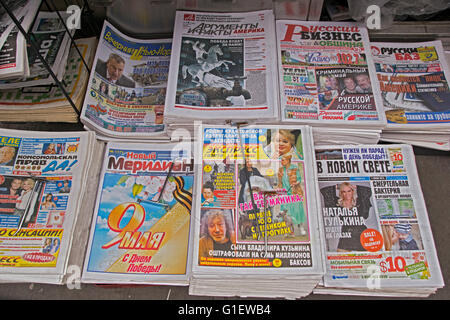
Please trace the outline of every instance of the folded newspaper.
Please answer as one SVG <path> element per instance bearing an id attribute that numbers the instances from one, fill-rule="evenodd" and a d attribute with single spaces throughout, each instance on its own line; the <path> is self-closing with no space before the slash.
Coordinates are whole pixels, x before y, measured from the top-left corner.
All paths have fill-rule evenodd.
<path id="1" fill-rule="evenodd" d="M 371 43 L 373 59 L 379 83 L 385 113 L 387 120 L 387 125 L 381 136 L 383 141 L 404 142 L 435 149 L 450 150 L 450 91 L 449 86 L 450 72 L 441 40 L 426 42 L 401 43 L 375 42 Z"/>
<path id="2" fill-rule="evenodd" d="M 169 285 L 187 285 L 191 267 L 191 221 L 192 191 L 194 187 L 193 159 L 190 144 L 155 144 L 121 143 L 109 142 L 106 148 L 94 215 L 82 278 L 82 282 L 91 283 L 131 283 Z"/>
<path id="3" fill-rule="evenodd" d="M 105 20 L 94 60 L 94 68 L 91 72 L 87 91 L 81 116 L 81 120 L 87 129 L 95 131 L 99 135 L 112 138 L 137 139 L 156 138 L 168 139 L 165 134 L 164 117 L 164 104 L 171 51 L 172 39 L 163 39 L 141 40 L 132 38 L 125 35 Z"/>
<path id="4" fill-rule="evenodd" d="M 413 150 L 410 145 L 386 145 L 332 146 L 316 148 L 316 159 L 321 208 L 319 212 L 325 238 L 325 250 L 326 271 L 323 284 L 315 289 L 313 293 L 363 295 L 376 296 L 425 297 L 433 293 L 444 285 L 423 196 L 416 168 Z"/>
<path id="5" fill-rule="evenodd" d="M 59 87 L 55 86 L 39 86 L 37 87 L 32 87 L 0 90 L 0 119 L 4 122 L 64 122 L 77 123 L 79 119 L 78 115 Z M 81 57 L 75 47 L 71 45 L 63 79 L 63 85 L 70 98 L 74 103 L 77 110 L 81 110 L 89 77 L 89 73 L 81 58 L 82 57 L 89 67 L 91 67 L 97 44 L 96 38 L 91 38 L 84 38 L 75 40 L 76 45 L 81 55 Z"/>
<path id="6" fill-rule="evenodd" d="M 29 76 L 30 72 L 28 62 L 26 38 L 22 34 L 4 8 L 1 6 L 0 16 L 1 22 L 0 29 L 1 33 L 0 38 L 0 79 L 5 79 Z M 34 0 L 24 1 L 5 1 L 5 3 L 15 16 L 15 17 L 25 32 L 29 31 L 39 9 L 42 0 Z"/>
<path id="7" fill-rule="evenodd" d="M 60 284 L 64 281 L 73 240 L 73 235 L 78 219 L 83 220 L 90 217 L 80 210 L 82 205 L 86 205 L 88 196 L 85 192 L 88 184 L 96 184 L 93 179 L 86 179 L 93 176 L 91 169 L 91 160 L 99 149 L 93 132 L 45 132 L 10 130 L 0 129 L 0 282 L 32 282 Z"/>
<path id="8" fill-rule="evenodd" d="M 314 164 L 314 153 L 311 130 L 309 126 L 248 126 L 242 127 L 206 125 L 198 128 L 198 147 L 195 151 L 197 165 L 201 166 L 196 173 L 198 183 L 195 190 L 193 265 L 189 293 L 193 295 L 259 297 L 301 298 L 311 293 L 323 276 L 322 241 L 317 213 L 316 186 Z"/>
<path id="9" fill-rule="evenodd" d="M 70 48 L 70 35 L 66 30 L 64 22 L 68 15 L 65 11 L 59 12 L 60 18 L 57 12 L 39 12 L 30 33 L 33 40 L 39 49 L 38 52 L 44 58 L 59 81 L 61 81 L 64 74 Z M 33 47 L 27 46 L 28 65 L 31 73 L 26 77 L 20 77 L 16 79 L 4 80 L 0 80 L 0 89 L 20 88 L 34 86 L 50 85 L 56 83 L 48 71 L 35 51 Z"/>
<path id="10" fill-rule="evenodd" d="M 276 56 L 274 16 L 271 10 L 262 11 L 222 13 L 184 11 L 176 11 L 173 41 L 173 48 L 170 63 L 169 78 L 165 103 L 165 122 L 170 128 L 183 126 L 193 132 L 193 119 L 207 120 L 211 123 L 223 123 L 228 119 L 251 121 L 276 121 L 278 117 L 278 83 L 276 73 Z"/>
<path id="11" fill-rule="evenodd" d="M 349 22 L 325 22 L 286 20 L 277 20 L 276 24 L 280 89 L 281 119 L 282 123 L 298 123 L 309 124 L 313 126 L 323 126 L 350 129 L 376 129 L 381 130 L 386 124 L 374 67 L 371 56 L 367 29 L 363 25 Z"/>

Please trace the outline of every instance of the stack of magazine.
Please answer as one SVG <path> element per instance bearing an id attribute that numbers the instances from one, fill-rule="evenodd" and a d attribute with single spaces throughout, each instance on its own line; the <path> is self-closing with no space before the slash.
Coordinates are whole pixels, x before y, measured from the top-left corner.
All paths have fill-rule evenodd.
<path id="1" fill-rule="evenodd" d="M 22 77 L 26 77 L 30 75 L 27 51 L 27 44 L 24 36 L 17 27 L 2 5 L 0 8 L 0 80 Z M 5 1 L 5 5 L 9 8 L 16 18 L 25 32 L 28 32 L 40 7 L 41 0 L 11 0 Z"/>
<path id="2" fill-rule="evenodd" d="M 14 121 L 37 122 L 64 122 L 77 123 L 79 119 L 78 115 L 74 108 L 66 98 L 60 88 L 56 86 L 45 85 L 40 86 L 0 90 L 0 115 L 1 121 L 8 122 Z M 83 60 L 91 67 L 97 44 L 96 38 L 85 38 L 74 40 L 78 50 L 72 45 L 67 59 L 67 63 L 62 81 L 65 90 L 72 101 L 76 109 L 80 111 L 83 103 L 89 76 L 88 70 L 84 64 Z"/>
<path id="3" fill-rule="evenodd" d="M 79 250 L 76 256 L 70 255 L 75 230 L 78 222 L 84 223 L 90 219 L 89 196 L 87 192 L 90 183 L 96 185 L 95 177 L 97 169 L 95 159 L 99 146 L 94 133 L 86 132 L 43 132 L 10 130 L 0 129 L 0 224 L 1 228 L 0 241 L 0 282 L 35 282 L 60 284 L 64 281 L 70 257 L 72 262 L 80 265 L 84 252 Z M 85 247 L 78 238 L 75 246 Z"/>
<path id="4" fill-rule="evenodd" d="M 31 29 L 30 34 L 37 47 L 40 55 L 45 59 L 52 71 L 60 82 L 64 75 L 70 49 L 71 46 L 70 35 L 66 30 L 64 23 L 68 16 L 66 12 L 50 12 L 39 12 Z M 21 88 L 35 86 L 46 86 L 54 84 L 54 80 L 32 46 L 28 44 L 27 49 L 27 63 L 29 67 L 29 74 L 11 79 L 5 80 L 0 80 L 0 90 L 15 88 Z"/>
<path id="5" fill-rule="evenodd" d="M 449 86 L 450 72 L 441 41 L 437 41 L 410 43 L 396 43 L 376 42 L 372 43 L 372 52 L 387 120 L 387 127 L 382 133 L 380 140 L 397 143 L 409 143 L 421 147 L 450 151 L 450 91 Z"/>
<path id="6" fill-rule="evenodd" d="M 195 152 L 197 171 L 193 217 L 194 222 L 193 263 L 189 292 L 194 295 L 300 298 L 311 293 L 323 276 L 323 267 L 321 246 L 322 240 L 317 211 L 314 152 L 310 127 L 306 126 L 220 126 L 206 125 L 199 127 Z"/>
<path id="7" fill-rule="evenodd" d="M 173 48 L 170 63 L 169 78 L 165 103 L 165 121 L 169 131 L 178 128 L 185 128 L 192 133 L 194 132 L 193 120 L 204 120 L 209 123 L 224 124 L 227 120 L 253 122 L 278 121 L 278 86 L 276 65 L 275 24 L 272 9 L 242 13 L 220 13 L 185 11 L 176 11 L 173 41 Z"/>
<path id="8" fill-rule="evenodd" d="M 105 20 L 94 60 L 94 66 L 90 76 L 82 113 L 80 118 L 86 129 L 95 131 L 100 139 L 108 140 L 121 138 L 126 139 L 169 139 L 165 133 L 164 116 L 164 105 L 171 52 L 171 39 L 140 40 L 126 36 Z"/>
<path id="9" fill-rule="evenodd" d="M 309 124 L 315 128 L 315 143 L 322 144 L 327 143 L 348 143 L 353 140 L 357 143 L 377 143 L 381 132 L 386 123 L 384 115 L 374 67 L 371 59 L 369 42 L 367 29 L 363 25 L 347 22 L 321 22 L 286 20 L 277 20 L 276 25 L 278 53 L 281 122 L 289 124 Z"/>
<path id="10" fill-rule="evenodd" d="M 138 283 L 172 285 L 188 285 L 191 266 L 190 244 L 192 235 L 190 231 L 191 221 L 192 191 L 194 187 L 194 167 L 190 144 L 159 144 L 117 143 L 112 142 L 107 144 L 100 181 L 97 194 L 97 198 L 84 267 L 82 281 L 89 283 Z"/>
<path id="11" fill-rule="evenodd" d="M 326 272 L 322 284 L 315 289 L 314 293 L 329 294 L 411 297 L 426 297 L 444 285 L 423 196 L 415 164 L 414 154 L 411 145 L 387 145 L 329 146 L 316 148 L 316 158 L 320 208 L 318 214 L 321 219 L 325 243 Z"/>

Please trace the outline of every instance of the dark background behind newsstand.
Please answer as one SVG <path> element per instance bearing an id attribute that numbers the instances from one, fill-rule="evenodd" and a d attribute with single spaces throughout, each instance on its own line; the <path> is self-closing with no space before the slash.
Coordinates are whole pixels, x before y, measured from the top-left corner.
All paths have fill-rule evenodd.
<path id="1" fill-rule="evenodd" d="M 450 152 L 445 152 L 422 148 L 414 147 L 419 177 L 426 204 L 440 264 L 446 286 L 425 300 L 450 300 L 450 210 L 449 206 L 450 196 Z M 25 284 L 0 284 L 0 300 L 186 300 L 186 302 L 196 300 L 229 300 L 233 299 L 246 300 L 246 298 L 235 298 L 192 296 L 188 295 L 188 287 L 162 286 L 95 285 L 81 284 L 80 288 L 70 289 L 66 286 L 23 283 Z M 370 31 L 370 41 L 415 41 L 442 40 L 445 50 L 450 52 L 450 10 L 446 9 L 431 15 L 411 17 L 405 16 L 398 17 L 390 27 L 376 31 Z M 106 12 L 104 5 L 115 1 L 102 0 L 104 1 L 87 1 L 93 14 L 88 17 L 83 16 L 81 21 L 82 29 L 77 31 L 75 38 L 85 37 L 99 34 Z M 28 130 L 51 131 L 74 131 L 83 130 L 83 124 L 53 123 L 5 123 L 0 120 L 0 127 L 5 128 Z M 382 298 L 355 296 L 311 295 L 302 300 L 382 300 L 387 299 L 392 300 L 397 298 Z M 145 37 L 171 36 L 167 29 L 173 13 L 169 10 L 158 17 L 157 21 L 166 21 L 165 25 L 160 25 L 155 32 L 145 32 Z M 71 5 L 78 2 L 62 0 L 53 2 L 64 11 L 69 1 Z M 322 11 L 321 20 L 331 20 L 327 13 L 325 0 Z M 168 1 L 152 1 L 153 5 L 157 6 Z M 85 19 L 89 19 L 90 29 L 84 28 L 87 23 Z M 83 4 L 83 0 L 78 0 L 79 5 Z M 139 35 L 129 33 L 132 37 Z M 116 27 L 119 22 L 115 21 Z M 232 0 L 221 0 L 225 2 Z M 150 15 L 154 14 L 149 10 Z"/>

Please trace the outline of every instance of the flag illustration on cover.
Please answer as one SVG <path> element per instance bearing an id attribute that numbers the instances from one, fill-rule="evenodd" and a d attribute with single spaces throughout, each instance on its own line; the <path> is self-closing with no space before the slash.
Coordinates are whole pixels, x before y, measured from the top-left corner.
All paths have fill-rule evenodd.
<path id="1" fill-rule="evenodd" d="M 162 145 L 123 143 L 108 143 L 105 155 L 103 171 L 99 188 L 82 281 L 98 283 L 139 283 L 187 285 L 190 268 L 190 221 L 192 205 L 192 191 L 194 182 L 193 165 L 187 150 L 175 150 L 175 145 L 168 144 Z"/>

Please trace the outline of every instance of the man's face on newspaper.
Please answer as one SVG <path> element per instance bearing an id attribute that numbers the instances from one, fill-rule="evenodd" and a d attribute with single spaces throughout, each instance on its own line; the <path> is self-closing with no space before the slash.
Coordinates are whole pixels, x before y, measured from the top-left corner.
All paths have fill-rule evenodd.
<path id="1" fill-rule="evenodd" d="M 210 220 L 208 224 L 208 230 L 210 235 L 215 242 L 222 243 L 226 241 L 226 226 L 224 218 L 221 216 L 217 216 Z"/>
<path id="2" fill-rule="evenodd" d="M 116 81 L 121 77 L 124 70 L 124 68 L 125 64 L 114 59 L 109 59 L 107 63 L 107 69 L 109 77 L 108 81 L 109 80 Z"/>
<path id="3" fill-rule="evenodd" d="M 359 75 L 356 77 L 357 83 L 360 87 L 364 89 L 368 89 L 371 88 L 371 83 L 369 78 L 368 75 L 362 74 L 363 75 Z"/>
<path id="4" fill-rule="evenodd" d="M 0 148 L 0 163 L 4 163 L 8 162 L 12 160 L 15 154 L 15 147 L 5 146 Z"/>

